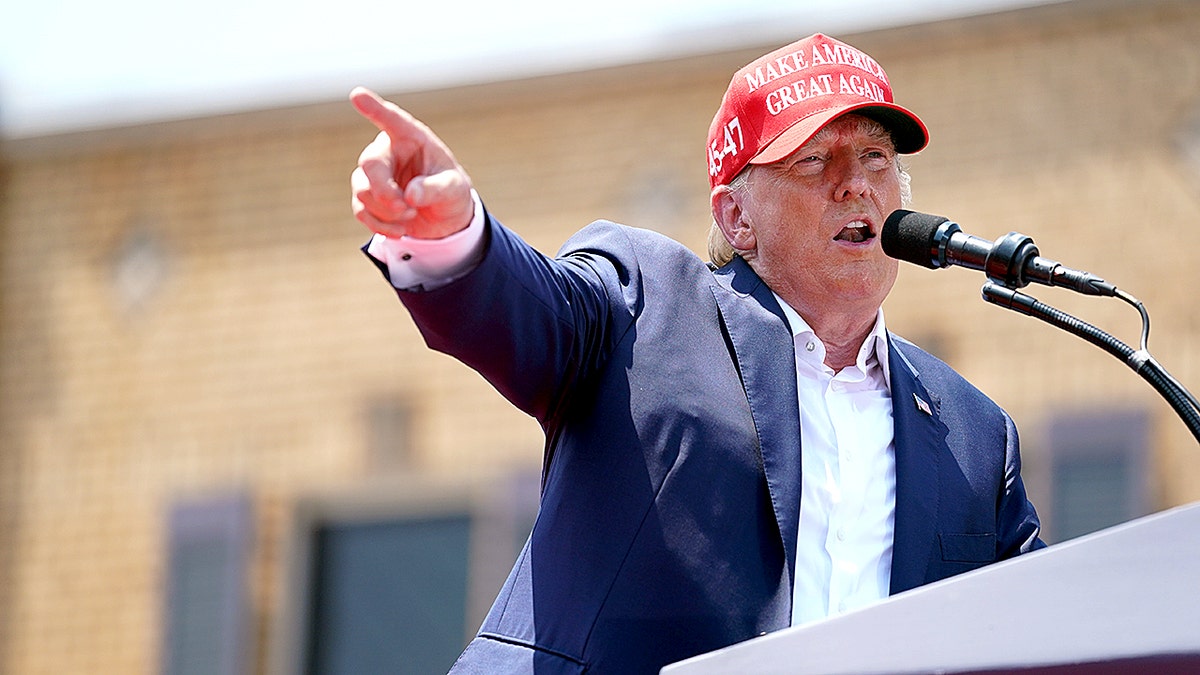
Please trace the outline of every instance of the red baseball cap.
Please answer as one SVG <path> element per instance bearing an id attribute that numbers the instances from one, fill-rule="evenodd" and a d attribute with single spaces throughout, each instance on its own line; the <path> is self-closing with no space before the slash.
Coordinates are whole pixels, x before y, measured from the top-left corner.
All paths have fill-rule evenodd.
<path id="1" fill-rule="evenodd" d="M 871 57 L 855 48 L 821 34 L 815 34 L 761 57 L 739 70 L 733 77 L 710 127 L 707 152 L 711 187 L 728 184 L 749 164 L 765 164 L 783 159 L 806 142 L 825 125 L 836 117 L 851 112 L 874 119 L 887 128 L 893 137 L 897 152 L 905 154 L 920 151 L 928 142 L 928 132 L 923 122 L 913 113 L 893 103 L 892 91 L 884 69 Z"/>

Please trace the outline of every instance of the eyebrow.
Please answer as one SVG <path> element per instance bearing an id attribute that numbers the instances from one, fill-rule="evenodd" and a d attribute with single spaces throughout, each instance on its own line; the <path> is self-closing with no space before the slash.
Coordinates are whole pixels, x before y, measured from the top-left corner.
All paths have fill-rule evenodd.
<path id="1" fill-rule="evenodd" d="M 850 132 L 863 134 L 872 140 L 886 145 L 891 152 L 895 152 L 895 143 L 892 134 L 881 124 L 869 118 L 861 116 L 854 116 L 854 125 L 848 128 Z M 809 147 L 811 144 L 823 142 L 834 133 L 828 124 L 819 130 L 807 141 L 786 158 L 790 158 Z"/>
<path id="2" fill-rule="evenodd" d="M 825 131 L 824 129 L 811 138 L 811 139 L 791 153 L 780 160 L 776 163 L 784 163 L 804 156 L 814 150 L 814 145 L 828 141 L 828 133 L 824 138 L 820 135 Z M 891 135 L 885 131 L 878 131 L 876 132 L 868 132 L 866 136 L 868 140 L 879 145 L 891 155 L 897 155 L 895 148 L 894 141 Z"/>

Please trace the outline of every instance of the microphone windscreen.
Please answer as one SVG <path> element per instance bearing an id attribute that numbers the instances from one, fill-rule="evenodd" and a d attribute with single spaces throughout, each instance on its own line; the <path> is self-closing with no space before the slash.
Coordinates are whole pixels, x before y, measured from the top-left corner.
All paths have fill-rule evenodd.
<path id="1" fill-rule="evenodd" d="M 881 232 L 881 243 L 883 251 L 890 257 L 934 269 L 939 268 L 934 260 L 936 253 L 934 236 L 939 227 L 949 219 L 943 217 L 900 209 L 890 214 L 886 220 Z"/>

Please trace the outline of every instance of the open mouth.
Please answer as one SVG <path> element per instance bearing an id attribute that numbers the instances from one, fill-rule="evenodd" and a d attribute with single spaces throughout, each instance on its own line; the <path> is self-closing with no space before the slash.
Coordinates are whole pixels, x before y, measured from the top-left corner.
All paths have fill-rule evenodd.
<path id="1" fill-rule="evenodd" d="M 870 240 L 876 236 L 869 225 L 862 221 L 856 221 L 849 224 L 841 230 L 838 233 L 834 238 L 835 241 L 842 241 L 850 243 L 861 243 Z"/>

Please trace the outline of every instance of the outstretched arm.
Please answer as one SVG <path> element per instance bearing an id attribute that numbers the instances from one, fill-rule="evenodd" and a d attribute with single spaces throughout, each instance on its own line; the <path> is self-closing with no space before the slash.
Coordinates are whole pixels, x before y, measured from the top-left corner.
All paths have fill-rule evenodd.
<path id="1" fill-rule="evenodd" d="M 430 129 L 407 112 L 360 87 L 349 96 L 355 108 L 381 131 L 363 151 L 351 178 L 353 213 L 375 235 L 366 250 L 384 268 L 430 347 L 452 355 L 478 371 L 518 407 L 545 423 L 571 384 L 604 357 L 612 340 L 609 297 L 617 297 L 618 323 L 625 327 L 631 310 L 624 308 L 634 274 L 620 267 L 637 257 L 630 251 L 614 260 L 588 253 L 557 261 L 544 256 L 490 218 L 485 218 L 466 173 L 443 142 Z M 625 237 L 610 229 L 608 237 L 617 239 L 618 248 L 629 248 Z M 458 241 L 479 242 L 464 248 L 453 244 Z M 449 250 L 467 253 L 444 255 Z M 476 217 L 479 225 L 468 227 Z"/>

